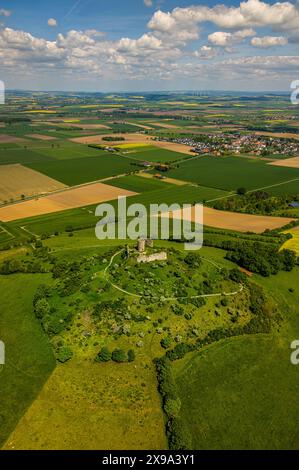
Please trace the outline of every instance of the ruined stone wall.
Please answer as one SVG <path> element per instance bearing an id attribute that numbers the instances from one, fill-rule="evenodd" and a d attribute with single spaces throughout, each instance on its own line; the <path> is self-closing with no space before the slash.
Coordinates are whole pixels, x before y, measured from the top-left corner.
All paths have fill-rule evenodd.
<path id="1" fill-rule="evenodd" d="M 160 261 L 166 261 L 167 259 L 167 253 L 165 252 L 158 252 L 160 253 L 156 253 L 149 255 L 139 255 L 137 259 L 138 264 L 139 263 L 143 262 L 143 263 L 147 262 Z"/>

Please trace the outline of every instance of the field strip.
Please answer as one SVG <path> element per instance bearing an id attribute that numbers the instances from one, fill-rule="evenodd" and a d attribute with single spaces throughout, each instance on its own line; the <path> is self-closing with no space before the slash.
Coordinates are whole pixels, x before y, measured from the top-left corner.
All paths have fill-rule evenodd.
<path id="1" fill-rule="evenodd" d="M 205 206 L 203 208 L 203 225 L 209 227 L 213 227 L 240 232 L 246 232 L 263 233 L 266 229 L 273 230 L 284 226 L 294 220 L 293 218 L 257 215 L 233 212 L 219 210 Z M 195 220 L 196 213 L 193 206 L 188 210 L 181 209 L 169 212 L 169 210 L 161 215 L 167 217 L 177 218 L 193 222 L 202 223 L 202 220 Z"/>
<path id="2" fill-rule="evenodd" d="M 187 185 L 192 186 L 197 186 L 196 184 L 185 181 L 172 178 L 164 177 L 166 178 L 161 179 L 161 181 L 179 186 L 183 186 Z M 135 176 L 139 176 L 145 178 L 152 179 L 156 179 L 155 175 L 151 173 L 146 173 L 146 172 L 142 170 Z M 211 189 L 216 189 L 214 188 L 213 188 Z"/>
<path id="3" fill-rule="evenodd" d="M 4 207 L 8 207 L 23 203 L 27 201 L 40 199 L 49 197 L 50 196 L 66 192 L 73 189 L 76 189 L 92 185 L 92 184 L 101 183 L 118 178 L 127 176 L 127 173 L 123 173 L 125 174 L 121 174 L 114 176 L 107 177 L 102 179 L 98 180 L 91 181 L 70 187 L 62 184 L 64 188 L 49 192 L 45 192 L 44 194 L 39 194 L 31 196 L 25 198 L 25 200 L 17 200 L 13 202 L 7 204 L 6 203 Z M 0 168 L 1 170 L 1 166 L 0 164 Z M 1 207 L 0 205 L 0 209 L 1 211 Z"/>
<path id="4" fill-rule="evenodd" d="M 272 132 L 264 131 L 254 131 L 254 134 L 264 136 L 281 138 L 290 139 L 299 139 L 299 134 L 293 133 Z"/>
<path id="5" fill-rule="evenodd" d="M 28 145 L 26 142 L 26 149 L 29 150 L 49 150 L 53 150 L 51 146 L 37 146 L 33 145 L 31 146 L 29 145 L 34 143 L 30 141 L 28 141 Z M 0 152 L 3 151 L 7 152 L 10 151 L 17 151 L 24 150 L 23 146 L 18 147 L 8 148 L 0 147 Z M 62 147 L 57 148 L 62 151 L 63 147 Z M 55 142 L 56 145 L 59 142 Z"/>
<path id="6" fill-rule="evenodd" d="M 25 136 L 28 138 L 35 139 L 43 141 L 50 141 L 57 140 L 57 138 L 52 136 L 45 135 L 45 134 L 32 133 Z"/>
<path id="7" fill-rule="evenodd" d="M 164 122 L 159 122 L 149 121 L 149 124 L 151 124 L 155 126 L 167 129 L 178 129 L 181 127 L 173 124 L 168 124 Z"/>
<path id="8" fill-rule="evenodd" d="M 269 164 L 269 165 L 274 166 L 282 167 L 295 168 L 299 169 L 299 156 L 295 156 L 297 157 L 292 157 L 284 159 L 274 160 L 270 163 Z"/>
<path id="9" fill-rule="evenodd" d="M 11 164 L 9 165 L 0 165 L 0 179 L 1 183 L 0 190 L 0 200 L 3 204 L 8 201 L 17 199 L 19 200 L 23 200 L 27 197 L 35 197 L 40 194 L 52 193 L 57 190 L 65 189 L 66 185 L 50 177 L 32 169 L 19 164 Z"/>
<path id="10" fill-rule="evenodd" d="M 137 127 L 142 128 L 146 130 L 153 130 L 153 127 L 148 126 L 143 124 L 139 124 L 135 122 L 125 121 L 116 121 L 114 122 L 108 122 L 111 124 L 124 124 L 131 125 Z"/>
<path id="11" fill-rule="evenodd" d="M 70 188 L 64 191 L 41 198 L 22 202 L 0 208 L 0 220 L 5 222 L 58 212 L 66 210 L 114 200 L 121 196 L 130 196 L 137 195 L 137 193 L 113 186 L 110 186 L 103 183 L 95 183 L 83 186 L 74 189 Z"/>
<path id="12" fill-rule="evenodd" d="M 116 140 L 108 141 L 110 142 L 104 141 L 105 137 L 111 137 L 111 134 L 104 134 L 71 138 L 68 139 L 69 141 L 83 145 L 94 144 L 112 146 L 116 146 L 120 144 L 133 143 L 143 143 L 146 145 L 152 145 L 161 148 L 167 149 L 176 152 L 183 153 L 189 155 L 193 147 L 183 144 L 172 142 L 155 140 L 156 138 L 155 136 L 135 133 L 125 133 L 121 134 L 113 134 Z M 119 141 L 118 138 L 124 138 L 124 141 Z"/>
<path id="13" fill-rule="evenodd" d="M 237 295 L 242 292 L 244 288 L 244 284 L 239 284 L 239 290 L 231 292 L 226 293 L 226 292 L 215 293 L 211 294 L 204 294 L 193 296 L 168 297 L 164 297 L 166 301 L 175 301 L 179 299 L 191 299 L 206 298 L 213 297 L 228 296 L 232 296 Z M 137 298 L 141 298 L 146 297 L 143 295 L 132 293 L 120 287 L 112 282 L 109 276 L 108 271 L 116 256 L 125 250 L 121 249 L 112 256 L 109 263 L 106 267 L 103 272 L 105 279 L 117 290 L 130 296 Z M 202 257 L 203 259 L 217 267 L 217 270 L 221 268 L 215 263 L 207 259 Z"/>

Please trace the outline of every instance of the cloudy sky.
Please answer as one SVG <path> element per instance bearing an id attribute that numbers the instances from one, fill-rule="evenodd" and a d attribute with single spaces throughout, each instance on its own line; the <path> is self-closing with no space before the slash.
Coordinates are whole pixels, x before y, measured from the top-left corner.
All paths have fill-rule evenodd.
<path id="1" fill-rule="evenodd" d="M 42 90 L 124 91 L 171 90 L 199 90 L 203 89 L 263 91 L 268 90 L 289 90 L 291 81 L 299 79 L 299 0 L 275 2 L 255 0 L 247 0 L 240 2 L 233 0 L 222 2 L 207 0 L 196 2 L 187 0 L 53 0 L 0 0 L 0 77 L 9 89 L 16 88 Z"/>

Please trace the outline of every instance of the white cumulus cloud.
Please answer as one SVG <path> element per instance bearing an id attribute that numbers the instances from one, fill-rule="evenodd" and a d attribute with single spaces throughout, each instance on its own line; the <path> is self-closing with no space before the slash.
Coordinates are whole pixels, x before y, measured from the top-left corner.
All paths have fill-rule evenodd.
<path id="1" fill-rule="evenodd" d="M 267 26 L 275 30 L 287 31 L 299 29 L 299 6 L 288 2 L 278 2 L 273 4 L 269 4 L 259 0 L 248 0 L 240 3 L 240 5 L 235 7 L 229 7 L 222 4 L 217 5 L 211 8 L 201 5 L 182 8 L 175 8 L 171 12 L 165 13 L 159 10 L 154 14 L 148 25 L 153 31 L 160 31 L 181 30 L 184 25 L 195 28 L 200 24 L 206 22 L 210 22 L 222 28 L 231 29 L 253 27 L 263 27 Z"/>
<path id="2" fill-rule="evenodd" d="M 259 0 L 245 0 L 238 5 L 230 7 L 221 4 L 211 7 L 200 4 L 184 8 L 176 8 L 169 12 L 158 10 L 152 16 L 145 31 L 138 37 L 122 37 L 112 40 L 105 38 L 105 33 L 96 29 L 72 30 L 59 34 L 51 41 L 41 37 L 37 37 L 29 32 L 5 27 L 0 27 L 0 55 L 1 71 L 4 77 L 8 73 L 14 80 L 16 67 L 23 72 L 18 75 L 21 85 L 23 74 L 35 77 L 47 76 L 51 73 L 56 77 L 70 77 L 74 80 L 96 80 L 104 78 L 112 84 L 114 80 L 152 80 L 156 83 L 161 80 L 193 80 L 197 81 L 203 77 L 209 82 L 223 74 L 230 81 L 240 77 L 261 78 L 290 80 L 298 68 L 299 56 L 277 55 L 266 56 L 262 50 L 272 46 L 286 46 L 285 50 L 289 52 L 287 44 L 296 41 L 299 28 L 299 4 L 285 2 L 269 4 Z M 214 24 L 214 31 L 204 38 L 205 45 L 192 47 L 192 42 L 197 40 L 206 30 L 201 26 L 206 22 Z M 260 54 L 255 57 L 249 56 L 242 57 L 242 44 L 249 37 L 251 47 L 259 48 Z M 238 43 L 238 55 L 228 60 L 223 60 L 226 52 L 231 52 Z M 53 18 L 52 27 L 57 26 L 57 21 Z M 262 27 L 263 35 L 258 31 Z"/>
<path id="3" fill-rule="evenodd" d="M 52 27 L 56 27 L 58 23 L 57 24 L 57 20 L 53 18 L 49 18 L 47 24 L 48 22 L 48 25 Z"/>
<path id="4" fill-rule="evenodd" d="M 234 44 L 240 43 L 241 42 L 245 39 L 249 37 L 253 36 L 257 33 L 252 29 L 250 28 L 230 33 L 232 32 L 215 32 L 209 35 L 208 38 L 209 42 L 216 46 L 224 47 L 228 47 Z"/>
<path id="5" fill-rule="evenodd" d="M 282 36 L 275 36 L 277 37 L 271 36 L 265 36 L 263 37 L 256 37 L 252 38 L 251 43 L 254 47 L 263 48 L 267 48 L 275 46 L 284 46 L 288 44 L 288 39 Z"/>

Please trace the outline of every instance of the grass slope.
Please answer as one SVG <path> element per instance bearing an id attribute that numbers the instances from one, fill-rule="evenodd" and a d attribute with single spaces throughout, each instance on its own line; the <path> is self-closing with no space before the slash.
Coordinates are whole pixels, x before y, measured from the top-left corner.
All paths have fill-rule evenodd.
<path id="1" fill-rule="evenodd" d="M 282 327 L 269 336 L 259 335 L 227 339 L 179 362 L 174 365 L 179 392 L 182 402 L 182 417 L 193 435 L 193 448 L 200 449 L 298 449 L 299 435 L 296 418 L 299 412 L 299 404 L 297 398 L 299 391 L 299 368 L 290 364 L 290 343 L 298 337 L 299 323 L 298 310 L 299 294 L 298 290 L 299 268 L 291 273 L 281 273 L 274 277 L 259 280 L 278 303 L 284 319 Z M 296 292 L 289 292 L 290 287 L 294 288 Z"/>
<path id="2" fill-rule="evenodd" d="M 1 294 L 0 335 L 6 346 L 6 366 L 0 366 L 0 381 L 1 399 L 0 422 L 0 446 L 4 443 L 28 407 L 38 394 L 55 365 L 52 350 L 33 313 L 32 299 L 38 284 L 44 281 L 48 282 L 48 276 L 42 275 L 14 275 L 10 276 L 0 276 Z"/>
<path id="3" fill-rule="evenodd" d="M 59 365 L 51 376 L 37 399 L 20 422 L 4 448 L 9 449 L 67 449 L 90 450 L 109 449 L 114 450 L 145 449 L 163 449 L 167 447 L 164 431 L 163 417 L 160 405 L 160 399 L 158 395 L 155 374 L 152 366 L 146 369 L 140 364 L 97 364 L 83 361 L 73 360 L 63 365 Z"/>

